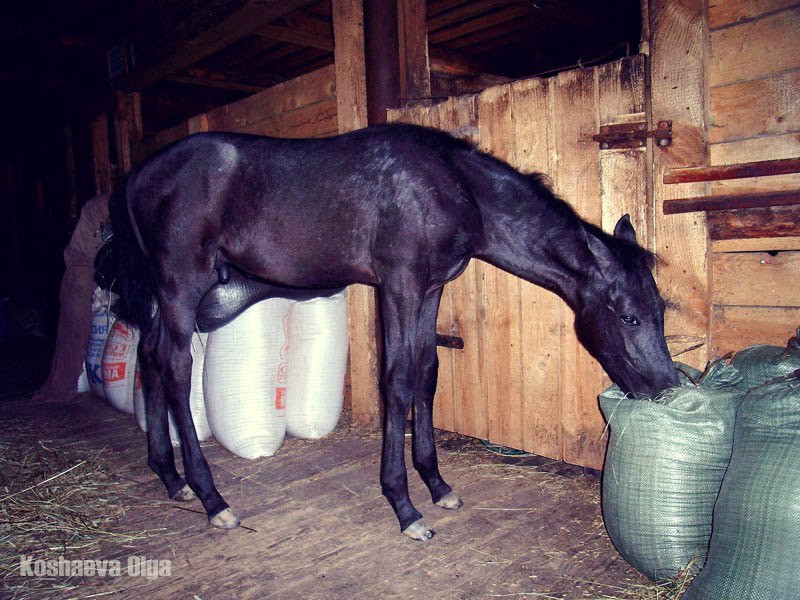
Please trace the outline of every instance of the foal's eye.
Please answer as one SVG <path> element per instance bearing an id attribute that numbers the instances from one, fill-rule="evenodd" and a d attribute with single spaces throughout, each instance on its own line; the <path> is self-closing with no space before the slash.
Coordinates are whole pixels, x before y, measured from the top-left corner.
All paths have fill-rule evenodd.
<path id="1" fill-rule="evenodd" d="M 640 324 L 638 319 L 632 315 L 623 314 L 619 317 L 623 323 L 628 326 L 637 326 Z"/>

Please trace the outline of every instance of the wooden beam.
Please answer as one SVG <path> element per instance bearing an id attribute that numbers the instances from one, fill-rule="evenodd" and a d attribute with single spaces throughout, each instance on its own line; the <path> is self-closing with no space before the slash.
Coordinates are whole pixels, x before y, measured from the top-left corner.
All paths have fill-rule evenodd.
<path id="1" fill-rule="evenodd" d="M 778 237 L 800 237 L 800 205 L 776 206 L 726 211 L 714 211 L 706 213 L 708 225 L 708 234 L 711 240 Z"/>
<path id="2" fill-rule="evenodd" d="M 222 77 L 216 77 L 209 73 L 203 76 L 199 74 L 187 76 L 181 75 L 171 75 L 165 78 L 166 80 L 187 85 L 192 85 L 237 91 L 241 91 L 253 93 L 259 92 L 266 88 L 263 86 L 258 86 L 250 84 L 243 84 L 228 80 Z"/>
<path id="3" fill-rule="evenodd" d="M 90 135 L 91 139 L 92 157 L 94 172 L 95 195 L 98 195 L 110 192 L 112 187 L 108 129 L 108 120 L 107 113 L 103 112 L 92 121 Z"/>
<path id="4" fill-rule="evenodd" d="M 400 66 L 400 94 L 401 102 L 407 104 L 422 99 L 429 99 L 431 95 L 430 74 L 425 0 L 398 0 L 397 4 L 398 16 L 398 31 Z"/>
<path id="5" fill-rule="evenodd" d="M 398 13 L 395 0 L 372 0 L 364 3 L 364 27 L 368 120 L 370 125 L 387 123 L 387 109 L 400 107 L 400 61 L 398 53 Z"/>
<path id="6" fill-rule="evenodd" d="M 143 138 L 143 131 L 141 111 L 141 100 L 139 92 L 127 92 L 117 91 L 116 96 L 115 121 L 117 156 L 117 172 L 120 177 L 128 172 L 132 168 L 134 160 L 138 158 L 138 148 Z"/>
<path id="7" fill-rule="evenodd" d="M 668 184 L 707 181 L 712 181 L 796 173 L 800 172 L 800 158 L 771 160 L 715 166 L 706 166 L 684 167 L 666 169 L 663 178 L 663 183 Z"/>
<path id="8" fill-rule="evenodd" d="M 335 67 L 338 127 L 339 133 L 366 127 L 367 121 L 366 70 L 364 48 L 364 16 L 362 0 L 332 0 L 332 12 L 335 46 Z M 363 424 L 379 425 L 381 419 L 377 335 L 377 312 L 375 289 L 365 285 L 351 285 L 348 289 L 348 311 L 350 327 L 350 353 L 349 362 L 351 392 L 350 396 L 354 421 Z"/>
<path id="9" fill-rule="evenodd" d="M 663 211 L 665 215 L 695 212 L 703 212 L 721 210 L 730 210 L 776 206 L 800 204 L 800 190 L 793 190 L 771 193 L 700 196 L 680 199 L 665 200 L 663 204 Z"/>
<path id="10" fill-rule="evenodd" d="M 182 70 L 248 36 L 253 34 L 261 27 L 294 11 L 316 2 L 318 0 L 248 0 L 239 9 L 205 29 L 197 25 L 204 21 L 213 21 L 214 16 L 220 13 L 220 2 L 213 3 L 178 25 L 166 36 L 143 52 L 144 67 L 113 81 L 121 89 L 140 90 Z M 199 28 L 201 33 L 194 34 Z M 221 3 L 229 5 L 233 2 Z"/>
<path id="11" fill-rule="evenodd" d="M 285 26 L 272 24 L 261 26 L 254 34 L 270 39 L 310 47 L 332 52 L 334 48 L 333 36 L 330 23 L 322 18 L 300 12 L 293 14 L 289 24 Z"/>
<path id="12" fill-rule="evenodd" d="M 497 75 L 491 62 L 479 59 L 462 52 L 439 46 L 429 46 L 429 52 L 430 68 L 432 72 L 444 73 L 461 76 L 477 76 L 490 74 Z"/>

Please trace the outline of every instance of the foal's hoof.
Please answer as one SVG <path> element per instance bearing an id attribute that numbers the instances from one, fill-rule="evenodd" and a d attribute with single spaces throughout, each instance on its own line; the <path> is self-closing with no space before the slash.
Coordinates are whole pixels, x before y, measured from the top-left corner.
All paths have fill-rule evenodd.
<path id="1" fill-rule="evenodd" d="M 451 491 L 437 501 L 436 505 L 445 509 L 452 510 L 460 509 L 463 504 L 462 500 L 458 496 L 458 495 Z"/>
<path id="2" fill-rule="evenodd" d="M 186 484 L 171 497 L 172 500 L 183 502 L 194 500 L 196 496 L 188 484 Z"/>
<path id="3" fill-rule="evenodd" d="M 224 509 L 209 519 L 209 522 L 212 526 L 224 529 L 232 529 L 236 527 L 240 524 L 240 521 L 233 511 L 229 507 Z"/>
<path id="4" fill-rule="evenodd" d="M 401 532 L 411 538 L 418 541 L 429 541 L 436 533 L 424 526 L 421 519 L 418 519 Z"/>

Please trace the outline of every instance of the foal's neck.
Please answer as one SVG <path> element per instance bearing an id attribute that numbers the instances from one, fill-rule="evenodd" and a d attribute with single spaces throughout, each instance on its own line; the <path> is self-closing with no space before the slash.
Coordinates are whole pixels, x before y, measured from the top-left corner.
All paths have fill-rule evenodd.
<path id="1" fill-rule="evenodd" d="M 577 299 L 576 291 L 579 285 L 596 272 L 596 259 L 587 246 L 587 236 L 593 235 L 571 208 L 545 188 L 533 190 L 526 186 L 513 185 L 507 192 L 480 203 L 484 229 L 484 246 L 476 256 L 515 275 L 555 292 L 575 309 Z"/>

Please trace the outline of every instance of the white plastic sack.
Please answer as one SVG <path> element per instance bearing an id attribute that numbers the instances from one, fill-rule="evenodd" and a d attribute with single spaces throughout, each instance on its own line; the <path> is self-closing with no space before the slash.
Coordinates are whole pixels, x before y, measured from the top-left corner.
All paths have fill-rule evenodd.
<path id="1" fill-rule="evenodd" d="M 289 311 L 287 322 L 288 346 L 286 396 L 286 430 L 290 435 L 306 439 L 315 439 L 328 435 L 336 426 L 342 411 L 344 381 L 349 345 L 349 330 L 346 294 L 344 291 L 329 298 L 318 298 L 293 304 Z"/>
<path id="2" fill-rule="evenodd" d="M 133 399 L 139 335 L 138 329 L 121 320 L 116 320 L 107 338 L 103 355 L 101 368 L 102 382 L 105 397 L 116 409 L 130 414 L 134 414 Z"/>
<path id="3" fill-rule="evenodd" d="M 214 437 L 230 451 L 242 457 L 251 459 L 274 454 L 282 442 L 285 434 L 285 413 L 284 394 L 276 392 L 279 371 L 286 368 L 281 366 L 281 350 L 286 344 L 284 320 L 293 301 L 278 298 L 262 301 L 252 306 L 228 324 L 209 334 L 206 346 L 204 378 L 205 399 L 208 419 Z"/>
<path id="4" fill-rule="evenodd" d="M 101 398 L 105 397 L 102 374 L 102 362 L 106 341 L 114 322 L 114 317 L 109 309 L 113 301 L 112 294 L 106 290 L 96 287 L 92 302 L 92 318 L 91 329 L 87 344 L 85 363 L 89 387 L 93 393 Z"/>
<path id="5" fill-rule="evenodd" d="M 85 361 L 84 361 L 82 366 L 82 370 L 80 375 L 77 381 L 77 393 L 82 393 L 89 392 L 90 390 Z"/>
<path id="6" fill-rule="evenodd" d="M 192 366 L 192 377 L 190 397 L 190 409 L 197 436 L 199 441 L 205 441 L 211 437 L 211 430 L 207 420 L 203 389 L 203 378 L 205 347 L 208 334 L 204 333 L 194 333 L 192 338 L 191 351 L 193 361 Z M 147 432 L 146 414 L 144 398 L 141 382 L 141 373 L 137 368 L 134 389 L 134 410 L 138 424 L 143 431 Z M 169 414 L 169 428 L 171 441 L 173 446 L 180 446 L 180 439 L 174 418 L 170 409 Z"/>

